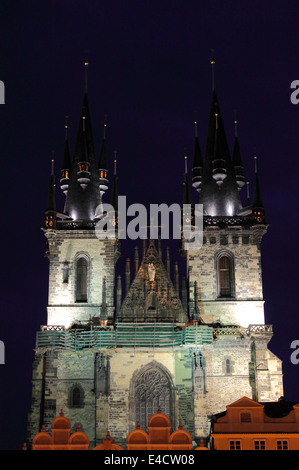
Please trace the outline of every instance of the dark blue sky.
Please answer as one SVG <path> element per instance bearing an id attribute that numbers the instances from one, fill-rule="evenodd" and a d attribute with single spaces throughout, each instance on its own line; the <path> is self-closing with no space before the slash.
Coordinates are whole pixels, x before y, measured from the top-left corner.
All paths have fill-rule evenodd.
<path id="1" fill-rule="evenodd" d="M 274 336 L 269 346 L 284 362 L 285 397 L 299 403 L 299 367 L 290 363 L 290 343 L 299 337 L 297 316 L 298 268 L 299 263 L 298 248 L 298 149 L 299 107 L 290 102 L 290 83 L 299 78 L 298 1 L 208 1 L 194 0 L 108 1 L 4 1 L 0 4 L 0 79 L 5 83 L 6 105 L 0 105 L 1 183 L 2 220 L 1 227 L 1 305 L 0 338 L 6 346 L 6 365 L 0 365 L 1 396 L 0 407 L 0 449 L 19 449 L 25 439 L 27 413 L 30 407 L 33 352 L 36 331 L 46 322 L 48 260 L 44 258 L 45 240 L 41 230 L 49 180 L 51 152 L 55 151 L 56 169 L 60 169 L 64 144 L 64 116 L 69 115 L 71 149 L 73 150 L 83 96 L 84 78 L 83 61 L 89 59 L 88 88 L 96 149 L 99 154 L 104 115 L 108 115 L 107 141 L 112 170 L 113 151 L 118 150 L 119 193 L 127 195 L 129 203 L 165 203 L 181 202 L 185 152 L 190 156 L 189 167 L 191 167 L 194 138 L 194 117 L 198 119 L 200 143 L 204 151 L 211 95 L 210 48 L 215 49 L 216 67 L 216 87 L 229 143 L 233 145 L 235 109 L 239 120 L 238 131 L 247 179 L 253 179 L 253 154 L 257 154 L 263 199 L 270 227 L 262 245 L 263 272 L 266 322 L 274 325 Z M 63 210 L 63 200 L 58 189 L 58 203 Z"/>

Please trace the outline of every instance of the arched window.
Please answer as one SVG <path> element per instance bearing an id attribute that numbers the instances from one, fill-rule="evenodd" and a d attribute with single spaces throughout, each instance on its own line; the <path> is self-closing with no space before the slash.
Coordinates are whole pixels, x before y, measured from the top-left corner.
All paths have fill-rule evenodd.
<path id="1" fill-rule="evenodd" d="M 227 374 L 231 374 L 231 363 L 230 359 L 226 359 L 225 366 L 226 375 Z"/>
<path id="2" fill-rule="evenodd" d="M 85 257 L 81 257 L 77 260 L 76 267 L 76 289 L 75 294 L 76 302 L 87 302 L 88 292 L 88 262 L 86 258 Z"/>
<path id="3" fill-rule="evenodd" d="M 220 253 L 216 259 L 217 281 L 217 297 L 222 298 L 230 298 L 234 297 L 235 293 L 234 284 L 234 273 L 233 258 L 231 254 L 225 253 Z"/>
<path id="4" fill-rule="evenodd" d="M 132 415 L 132 419 L 135 424 L 139 421 L 141 429 L 146 430 L 149 418 L 157 412 L 158 406 L 160 406 L 162 413 L 166 414 L 172 422 L 174 417 L 171 378 L 157 365 L 152 363 L 152 366 L 145 367 L 136 377 L 131 386 L 131 400 L 134 410 L 134 415 Z"/>
<path id="5" fill-rule="evenodd" d="M 72 387 L 69 393 L 69 407 L 77 408 L 85 406 L 84 405 L 84 400 L 83 402 L 84 397 L 84 393 L 82 387 L 78 384 L 77 384 L 73 386 Z"/>

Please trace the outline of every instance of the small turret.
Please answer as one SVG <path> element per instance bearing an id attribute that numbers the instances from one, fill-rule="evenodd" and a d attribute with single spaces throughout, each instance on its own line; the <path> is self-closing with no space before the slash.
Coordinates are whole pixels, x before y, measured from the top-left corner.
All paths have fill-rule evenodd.
<path id="1" fill-rule="evenodd" d="M 213 171 L 212 172 L 212 176 L 213 178 L 216 182 L 218 186 L 222 186 L 223 182 L 227 177 L 226 159 L 224 157 L 221 153 L 221 148 L 219 140 L 218 125 L 218 112 L 215 112 L 215 126 L 216 124 L 215 133 L 214 154 L 212 162 Z"/>
<path id="2" fill-rule="evenodd" d="M 253 215 L 255 219 L 256 222 L 260 224 L 265 224 L 266 219 L 265 218 L 265 212 L 261 194 L 260 186 L 257 167 L 257 158 L 256 156 L 254 157 L 255 163 L 255 181 L 254 192 L 252 208 Z"/>
<path id="3" fill-rule="evenodd" d="M 69 148 L 68 137 L 68 126 L 67 119 L 68 117 L 66 115 L 65 134 L 65 144 L 63 161 L 61 171 L 60 187 L 66 196 L 67 195 L 68 187 L 69 189 L 69 184 L 71 169 L 71 160 Z"/>
<path id="4" fill-rule="evenodd" d="M 250 191 L 250 187 L 249 189 L 250 184 L 248 180 L 246 184 L 247 190 L 247 206 L 249 207 L 251 206 Z"/>
<path id="5" fill-rule="evenodd" d="M 183 240 L 186 235 L 186 231 L 191 230 L 191 226 L 193 225 L 194 221 L 194 207 L 192 201 L 191 190 L 189 182 L 188 173 L 187 160 L 187 156 L 185 156 L 185 167 L 183 187 L 183 194 L 181 216 L 181 230 L 180 249 L 179 251 L 182 256 L 185 257 L 184 246 Z"/>
<path id="6" fill-rule="evenodd" d="M 242 189 L 245 184 L 244 173 L 244 169 L 242 161 L 240 149 L 238 136 L 237 133 L 237 120 L 235 120 L 235 137 L 233 153 L 233 159 L 232 159 L 236 180 L 236 181 L 239 191 Z"/>
<path id="7" fill-rule="evenodd" d="M 199 142 L 197 128 L 197 121 L 195 121 L 195 134 L 194 155 L 193 166 L 192 171 L 193 175 L 192 182 L 192 186 L 200 193 L 202 180 L 203 163 L 200 145 Z"/>
<path id="8" fill-rule="evenodd" d="M 82 131 L 83 129 L 82 140 L 83 140 L 82 145 L 83 146 L 82 153 L 83 159 L 77 163 L 77 179 L 82 189 L 85 190 L 87 186 L 90 182 L 90 175 L 91 177 L 90 169 L 90 165 L 88 152 L 86 132 L 85 121 L 86 117 L 85 113 L 85 109 L 83 107 L 82 124 Z"/>
<path id="9" fill-rule="evenodd" d="M 110 204 L 113 206 L 114 210 L 114 219 L 112 223 L 115 227 L 117 233 L 118 223 L 118 187 L 117 166 L 117 161 L 116 156 L 117 152 L 115 150 L 114 167 L 113 185 L 112 189 L 111 200 Z"/>
<path id="10" fill-rule="evenodd" d="M 190 187 L 188 175 L 188 171 L 187 162 L 188 157 L 186 156 L 184 158 L 185 162 L 184 185 L 183 183 L 184 188 L 183 193 L 183 204 L 192 204 L 192 201 Z"/>
<path id="11" fill-rule="evenodd" d="M 45 224 L 44 224 L 46 229 L 54 229 L 56 225 L 56 209 L 55 188 L 54 163 L 54 159 L 52 157 L 51 166 L 51 170 L 50 185 L 49 187 L 47 203 L 45 213 Z"/>
<path id="12" fill-rule="evenodd" d="M 102 143 L 100 154 L 99 163 L 98 163 L 99 185 L 101 195 L 101 199 L 103 195 L 108 189 L 108 178 L 107 161 L 106 140 L 106 129 L 107 125 L 105 119 L 104 125 L 104 129 Z"/>

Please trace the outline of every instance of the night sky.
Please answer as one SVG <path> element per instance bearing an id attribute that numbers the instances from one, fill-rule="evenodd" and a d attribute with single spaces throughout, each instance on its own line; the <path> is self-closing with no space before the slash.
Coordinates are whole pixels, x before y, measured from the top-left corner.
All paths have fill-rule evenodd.
<path id="1" fill-rule="evenodd" d="M 0 449 L 20 449 L 26 437 L 26 422 L 31 400 L 31 381 L 36 331 L 46 322 L 48 261 L 45 257 L 45 238 L 41 230 L 49 183 L 51 157 L 54 149 L 57 189 L 57 205 L 62 211 L 64 198 L 59 187 L 59 173 L 64 147 L 65 115 L 69 116 L 70 147 L 73 152 L 83 96 L 84 84 L 84 61 L 88 59 L 88 91 L 96 150 L 99 156 L 105 114 L 107 114 L 107 142 L 110 171 L 113 167 L 113 151 L 118 150 L 119 194 L 127 196 L 128 203 L 182 203 L 184 155 L 188 155 L 189 171 L 192 166 L 194 138 L 194 118 L 198 120 L 198 130 L 202 151 L 205 145 L 212 86 L 210 58 L 212 48 L 216 63 L 216 87 L 228 140 L 233 148 L 235 109 L 238 117 L 238 132 L 246 176 L 252 183 L 254 170 L 253 155 L 257 155 L 262 194 L 270 226 L 262 244 L 262 258 L 266 323 L 273 325 L 274 335 L 268 347 L 283 361 L 285 398 L 299 403 L 299 365 L 290 363 L 291 341 L 299 339 L 298 310 L 298 234 L 299 158 L 298 151 L 299 107 L 290 103 L 291 82 L 299 78 L 299 6 L 297 1 L 205 1 L 201 0 L 101 1 L 54 1 L 2 0 L 0 7 L 1 38 L 0 45 L 0 79 L 5 83 L 5 104 L 0 105 L 1 183 L 1 305 L 0 338 L 5 344 L 5 365 L 0 365 Z M 198 202 L 197 193 L 193 192 L 193 201 Z"/>

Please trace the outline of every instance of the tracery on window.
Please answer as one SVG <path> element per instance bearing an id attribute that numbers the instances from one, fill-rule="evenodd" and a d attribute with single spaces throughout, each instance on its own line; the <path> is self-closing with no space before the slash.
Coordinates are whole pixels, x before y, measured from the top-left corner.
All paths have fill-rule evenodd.
<path id="1" fill-rule="evenodd" d="M 151 416 L 157 412 L 158 406 L 160 406 L 162 413 L 166 414 L 172 421 L 172 409 L 170 383 L 169 380 L 162 370 L 158 368 L 151 368 L 141 373 L 136 380 L 134 389 L 135 411 L 135 423 L 139 422 L 141 429 L 146 430 L 148 421 Z"/>

